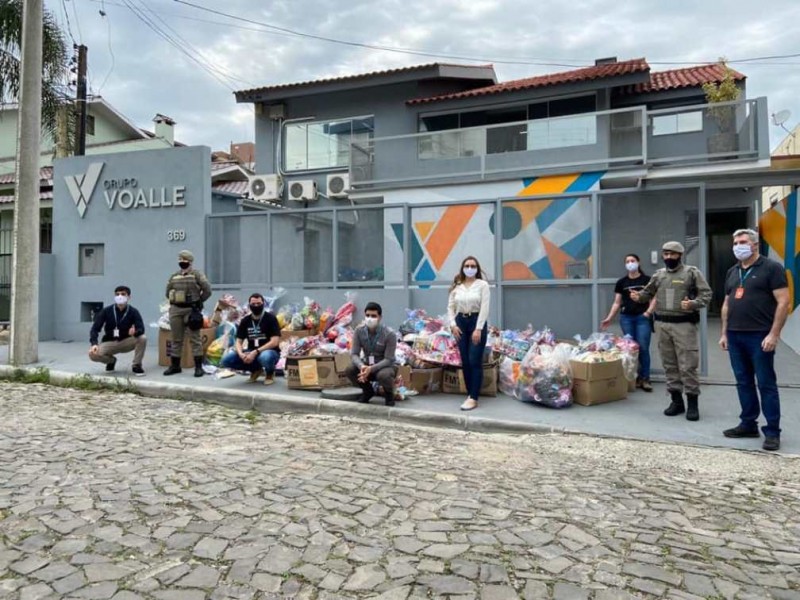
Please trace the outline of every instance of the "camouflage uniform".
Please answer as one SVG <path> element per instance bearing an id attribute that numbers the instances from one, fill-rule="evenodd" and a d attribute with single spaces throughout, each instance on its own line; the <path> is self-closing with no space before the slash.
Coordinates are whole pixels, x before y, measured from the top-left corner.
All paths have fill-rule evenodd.
<path id="1" fill-rule="evenodd" d="M 655 319 L 658 323 L 658 346 L 665 371 L 668 391 L 697 396 L 700 392 L 698 374 L 699 358 L 698 335 L 699 309 L 706 307 L 710 302 L 712 295 L 711 289 L 701 272 L 695 267 L 681 264 L 677 269 L 670 271 L 665 268 L 659 270 L 654 273 L 649 283 L 640 294 L 639 302 L 649 302 L 654 295 L 657 299 Z M 692 307 L 688 310 L 681 309 L 681 302 L 686 298 L 691 299 Z"/>
<path id="2" fill-rule="evenodd" d="M 190 268 L 186 273 L 180 270 L 171 276 L 166 287 L 166 296 L 170 303 L 169 313 L 172 347 L 171 356 L 180 359 L 182 354 L 184 334 L 188 330 L 193 356 L 203 358 L 203 350 L 200 332 L 187 329 L 186 324 L 194 306 L 202 307 L 202 303 L 210 297 L 212 293 L 211 286 L 206 276 L 201 272 Z M 178 256 L 193 263 L 193 256 L 187 251 L 182 251 Z"/>

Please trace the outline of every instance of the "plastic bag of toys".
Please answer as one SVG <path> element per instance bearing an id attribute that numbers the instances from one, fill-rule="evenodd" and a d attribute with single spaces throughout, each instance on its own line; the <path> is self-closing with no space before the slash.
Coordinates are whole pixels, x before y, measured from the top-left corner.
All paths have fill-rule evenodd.
<path id="1" fill-rule="evenodd" d="M 534 403 L 553 408 L 564 408 L 572 405 L 572 378 L 569 362 L 575 353 L 575 347 L 569 344 L 558 344 L 554 347 L 546 346 L 538 346 L 531 349 L 522 362 L 519 372 L 517 397 L 522 401 Z"/>

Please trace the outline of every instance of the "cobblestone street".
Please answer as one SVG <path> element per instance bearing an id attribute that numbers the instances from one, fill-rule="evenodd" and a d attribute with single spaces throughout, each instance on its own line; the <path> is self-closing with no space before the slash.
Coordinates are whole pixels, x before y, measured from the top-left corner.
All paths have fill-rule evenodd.
<path id="1" fill-rule="evenodd" d="M 150 399 L 129 395 L 0 382 L 0 597 L 27 600 L 46 598 L 199 600 L 206 598 L 479 598 L 488 600 L 554 598 L 563 600 L 645 598 L 708 599 L 800 599 L 800 462 L 793 458 L 682 446 L 563 435 L 512 437 L 406 427 L 315 416 L 256 415 L 198 403 Z"/>

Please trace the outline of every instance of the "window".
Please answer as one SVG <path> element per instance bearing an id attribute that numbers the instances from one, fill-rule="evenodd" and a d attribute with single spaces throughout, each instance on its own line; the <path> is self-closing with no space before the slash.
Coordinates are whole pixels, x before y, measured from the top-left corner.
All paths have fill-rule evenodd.
<path id="1" fill-rule="evenodd" d="M 86 134 L 94 136 L 95 134 L 95 117 L 92 115 L 87 115 L 86 124 Z"/>
<path id="2" fill-rule="evenodd" d="M 104 274 L 104 244 L 79 244 L 79 276 L 95 276 Z"/>
<path id="3" fill-rule="evenodd" d="M 698 132 L 703 131 L 703 115 L 702 111 L 687 112 L 663 115 L 659 115 L 652 117 L 652 133 L 654 136 L 663 135 L 670 135 L 683 133 Z"/>
<path id="4" fill-rule="evenodd" d="M 285 126 L 285 148 L 284 168 L 288 171 L 340 168 L 348 167 L 350 163 L 350 144 L 355 143 L 366 143 L 373 137 L 374 123 L 373 117 L 359 118 L 333 121 L 290 124 Z"/>
<path id="5" fill-rule="evenodd" d="M 52 208 L 45 208 L 40 210 L 40 253 L 48 254 L 52 254 L 52 235 L 53 231 L 52 214 Z"/>

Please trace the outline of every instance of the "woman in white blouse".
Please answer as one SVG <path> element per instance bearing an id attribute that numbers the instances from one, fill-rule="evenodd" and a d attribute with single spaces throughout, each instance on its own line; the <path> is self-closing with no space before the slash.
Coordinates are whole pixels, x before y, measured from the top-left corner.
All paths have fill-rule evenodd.
<path id="1" fill-rule="evenodd" d="M 467 398 L 461 406 L 461 410 L 468 411 L 477 407 L 483 376 L 483 358 L 487 337 L 487 321 L 490 304 L 490 294 L 489 285 L 483 277 L 483 273 L 476 258 L 468 255 L 462 262 L 460 271 L 455 277 L 450 290 L 448 305 L 448 315 L 452 332 L 458 343 L 462 364 L 464 379 L 468 394 Z"/>

